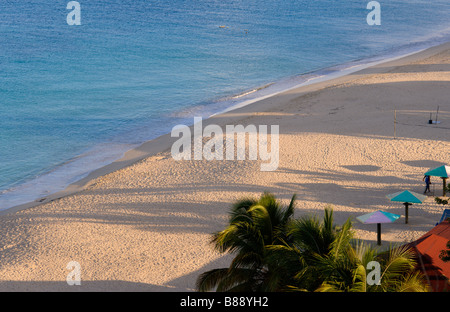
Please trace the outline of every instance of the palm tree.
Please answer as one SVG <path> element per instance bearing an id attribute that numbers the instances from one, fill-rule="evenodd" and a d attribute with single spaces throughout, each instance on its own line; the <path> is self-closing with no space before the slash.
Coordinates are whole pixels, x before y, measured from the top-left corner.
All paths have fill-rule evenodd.
<path id="1" fill-rule="evenodd" d="M 229 268 L 212 269 L 200 275 L 197 281 L 197 290 L 202 291 L 214 290 L 221 291 L 362 291 L 428 291 L 423 275 L 417 271 L 413 252 L 404 248 L 390 248 L 388 252 L 380 253 L 366 244 L 354 241 L 351 220 L 349 219 L 340 227 L 333 224 L 333 211 L 331 207 L 326 207 L 322 222 L 316 216 L 305 216 L 299 219 L 293 220 L 295 194 L 292 198 L 288 206 L 284 208 L 271 193 L 265 193 L 258 199 L 244 199 L 234 204 L 231 210 L 229 224 L 226 229 L 213 235 L 212 243 L 219 252 L 228 252 L 236 254 Z M 379 264 L 379 283 L 369 279 L 372 268 L 371 263 Z"/>
<path id="2" fill-rule="evenodd" d="M 329 291 L 366 292 L 423 292 L 429 290 L 428 286 L 422 273 L 417 270 L 413 252 L 407 247 L 401 247 L 393 248 L 391 245 L 387 252 L 379 253 L 373 248 L 362 242 L 355 245 L 348 245 L 343 253 L 337 257 L 331 253 L 325 257 L 321 257 L 316 264 L 319 271 L 325 275 L 325 280 L 320 287 L 315 290 L 320 292 Z M 374 272 L 371 270 L 378 270 L 378 274 L 373 275 L 375 278 L 370 281 L 366 279 Z"/>
<path id="3" fill-rule="evenodd" d="M 284 208 L 271 193 L 265 193 L 258 199 L 243 199 L 234 204 L 230 213 L 229 224 L 226 229 L 213 235 L 212 242 L 216 250 L 222 253 L 227 252 L 236 254 L 229 268 L 214 269 L 200 275 L 197 281 L 197 290 L 206 291 L 216 288 L 217 291 L 274 291 L 278 289 L 279 281 L 283 276 L 278 267 L 272 263 L 266 262 L 267 252 L 267 246 L 280 244 L 289 240 L 287 233 L 287 227 L 290 222 L 294 212 L 295 194 L 292 198 L 288 206 Z"/>
<path id="4" fill-rule="evenodd" d="M 381 253 L 363 242 L 355 241 L 350 218 L 340 227 L 333 224 L 333 211 L 331 207 L 326 207 L 322 223 L 314 216 L 305 216 L 292 222 L 289 226 L 288 235 L 290 239 L 282 245 L 266 246 L 269 252 L 266 258 L 267 262 L 286 268 L 285 277 L 278 282 L 286 283 L 278 286 L 280 290 L 299 291 L 323 291 L 374 292 L 427 291 L 428 287 L 423 274 L 416 270 L 416 264 L 413 252 L 405 247 L 390 248 L 388 252 Z M 368 280 L 374 268 L 371 264 L 379 266 L 379 281 Z"/>
<path id="5" fill-rule="evenodd" d="M 439 256 L 442 261 L 446 262 L 450 262 L 450 241 L 448 241 L 446 245 L 446 249 L 442 250 Z"/>
<path id="6" fill-rule="evenodd" d="M 450 204 L 449 203 L 449 198 L 445 199 L 446 198 L 435 197 L 435 202 L 439 204 L 446 205 Z M 450 192 L 450 185 L 446 185 L 448 186 L 444 187 L 444 192 Z"/>
<path id="7" fill-rule="evenodd" d="M 321 268 L 317 266 L 318 260 L 327 255 L 332 254 L 336 257 L 343 252 L 353 236 L 350 219 L 341 228 L 333 224 L 333 210 L 331 206 L 326 206 L 324 216 L 322 222 L 315 216 L 307 215 L 291 222 L 288 227 L 288 233 L 289 240 L 285 241 L 284 244 L 268 246 L 267 248 L 269 252 L 267 259 L 269 263 L 275 263 L 286 271 L 285 276 L 289 277 L 282 280 L 284 284 L 279 286 L 281 290 L 292 291 L 313 291 L 319 287 L 325 280 Z"/>

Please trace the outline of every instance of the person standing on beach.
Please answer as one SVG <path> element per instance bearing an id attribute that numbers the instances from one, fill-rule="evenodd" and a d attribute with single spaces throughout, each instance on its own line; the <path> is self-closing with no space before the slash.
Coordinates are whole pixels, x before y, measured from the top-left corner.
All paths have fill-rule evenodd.
<path id="1" fill-rule="evenodd" d="M 429 175 L 425 175 L 423 179 L 424 182 L 425 180 L 426 186 L 424 193 L 424 195 L 427 191 L 430 192 L 430 183 L 431 185 L 430 177 Z"/>

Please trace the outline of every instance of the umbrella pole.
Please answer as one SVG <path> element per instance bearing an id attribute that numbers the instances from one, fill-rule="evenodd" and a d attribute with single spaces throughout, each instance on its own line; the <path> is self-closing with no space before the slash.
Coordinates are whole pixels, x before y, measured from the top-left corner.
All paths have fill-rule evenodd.
<path id="1" fill-rule="evenodd" d="M 443 197 L 447 196 L 446 195 L 446 179 L 448 178 L 442 177 L 443 183 Z"/>
<path id="2" fill-rule="evenodd" d="M 408 209 L 409 203 L 405 202 L 407 203 L 404 203 L 405 207 L 405 224 L 409 223 L 408 222 Z"/>
<path id="3" fill-rule="evenodd" d="M 381 223 L 377 223 L 377 245 L 381 245 Z"/>

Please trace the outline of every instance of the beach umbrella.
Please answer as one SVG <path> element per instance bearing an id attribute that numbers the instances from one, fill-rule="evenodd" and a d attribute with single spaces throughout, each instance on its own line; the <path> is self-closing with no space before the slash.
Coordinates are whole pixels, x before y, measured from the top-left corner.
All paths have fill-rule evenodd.
<path id="1" fill-rule="evenodd" d="M 445 165 L 429 170 L 423 175 L 428 176 L 426 175 L 431 176 L 441 177 L 443 181 L 443 196 L 446 196 L 446 181 L 449 177 L 450 173 L 450 167 Z"/>
<path id="2" fill-rule="evenodd" d="M 400 215 L 395 214 L 379 210 L 374 212 L 370 213 L 357 217 L 357 220 L 364 224 L 377 224 L 377 244 L 381 246 L 381 224 L 384 223 L 391 223 L 400 218 Z"/>
<path id="3" fill-rule="evenodd" d="M 414 203 L 423 203 L 427 198 L 427 196 L 406 190 L 402 191 L 387 195 L 386 197 L 392 201 L 398 202 L 402 202 L 405 206 L 405 223 L 408 223 L 408 207 Z"/>

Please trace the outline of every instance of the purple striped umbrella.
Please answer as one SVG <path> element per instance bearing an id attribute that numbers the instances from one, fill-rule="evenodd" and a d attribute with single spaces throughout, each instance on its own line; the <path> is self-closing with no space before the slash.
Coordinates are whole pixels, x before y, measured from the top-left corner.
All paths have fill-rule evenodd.
<path id="1" fill-rule="evenodd" d="M 374 212 L 363 215 L 356 218 L 358 220 L 364 224 L 372 224 L 376 223 L 377 225 L 377 244 L 381 246 L 381 223 L 391 223 L 400 218 L 400 215 L 395 214 L 379 210 Z"/>

